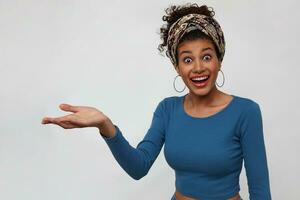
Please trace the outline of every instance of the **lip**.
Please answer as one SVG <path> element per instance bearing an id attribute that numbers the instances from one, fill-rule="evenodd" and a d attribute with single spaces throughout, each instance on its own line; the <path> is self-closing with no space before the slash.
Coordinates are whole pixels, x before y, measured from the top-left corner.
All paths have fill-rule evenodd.
<path id="1" fill-rule="evenodd" d="M 206 86 L 209 80 L 210 76 L 208 75 L 203 75 L 201 76 L 195 76 L 191 77 L 191 80 L 190 78 L 192 85 L 193 85 L 197 88 L 202 88 Z M 200 83 L 196 83 L 192 81 L 192 78 L 199 77 L 205 77 L 203 76 L 208 76 L 207 80 L 205 81 Z"/>

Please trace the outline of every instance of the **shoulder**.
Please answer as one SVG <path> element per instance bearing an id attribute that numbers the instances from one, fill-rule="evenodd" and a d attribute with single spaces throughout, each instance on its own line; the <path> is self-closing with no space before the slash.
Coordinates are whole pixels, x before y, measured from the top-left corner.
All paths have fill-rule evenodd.
<path id="1" fill-rule="evenodd" d="M 182 97 L 179 96 L 169 96 L 162 98 L 157 104 L 157 108 L 155 109 L 160 110 L 166 112 L 168 112 L 173 109 L 176 105 L 177 104 L 180 102 L 180 98 Z"/>
<path id="2" fill-rule="evenodd" d="M 236 106 L 244 112 L 246 112 L 246 113 L 250 111 L 260 111 L 260 106 L 257 100 L 253 99 L 254 98 L 245 97 L 234 95 L 236 102 Z"/>
<path id="3" fill-rule="evenodd" d="M 181 97 L 182 96 L 167 96 L 160 100 L 159 104 L 162 104 L 166 106 L 173 104 L 179 101 Z"/>
<path id="4" fill-rule="evenodd" d="M 241 131 L 240 133 L 243 138 L 245 138 L 245 136 L 253 136 L 257 134 L 262 132 L 263 123 L 261 110 L 260 107 L 259 103 L 255 100 L 251 98 L 243 97 L 238 96 L 236 99 L 236 104 L 241 110 L 239 117 L 238 125 Z"/>
<path id="5" fill-rule="evenodd" d="M 257 127 L 257 126 L 262 124 L 262 117 L 261 110 L 259 104 L 256 100 L 245 97 L 238 96 L 234 96 L 236 97 L 236 104 L 235 104 L 240 111 L 240 118 L 239 123 L 243 131 L 247 129 L 247 127 Z"/>

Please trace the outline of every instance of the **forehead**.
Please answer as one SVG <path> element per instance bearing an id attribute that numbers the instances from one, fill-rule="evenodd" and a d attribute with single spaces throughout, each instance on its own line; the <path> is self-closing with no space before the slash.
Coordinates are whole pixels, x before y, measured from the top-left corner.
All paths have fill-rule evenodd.
<path id="1" fill-rule="evenodd" d="M 183 51 L 201 51 L 202 49 L 211 48 L 213 50 L 214 50 L 214 46 L 212 42 L 213 41 L 211 41 L 207 39 L 195 39 L 197 40 L 185 41 L 179 44 L 178 49 L 177 47 L 178 53 L 179 53 Z"/>

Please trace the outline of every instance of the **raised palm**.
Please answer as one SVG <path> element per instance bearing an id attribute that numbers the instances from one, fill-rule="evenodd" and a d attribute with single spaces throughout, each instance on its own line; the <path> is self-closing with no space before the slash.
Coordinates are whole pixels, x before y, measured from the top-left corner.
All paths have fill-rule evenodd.
<path id="1" fill-rule="evenodd" d="M 76 128 L 91 127 L 99 127 L 101 123 L 102 122 L 107 118 L 102 112 L 95 108 L 86 106 L 73 106 L 69 104 L 60 104 L 59 108 L 65 111 L 72 112 L 74 113 L 65 116 L 59 117 L 54 118 L 48 117 L 43 118 L 42 123 L 43 124 L 56 124 L 66 129 Z"/>

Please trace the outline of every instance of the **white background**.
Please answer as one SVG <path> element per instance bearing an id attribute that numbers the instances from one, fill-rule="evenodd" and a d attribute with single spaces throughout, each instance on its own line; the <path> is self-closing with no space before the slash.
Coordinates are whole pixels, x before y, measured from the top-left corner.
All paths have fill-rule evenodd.
<path id="1" fill-rule="evenodd" d="M 118 164 L 96 128 L 64 129 L 55 125 L 42 125 L 41 121 L 44 116 L 54 117 L 69 114 L 57 108 L 60 103 L 92 106 L 104 112 L 114 123 L 118 125 L 129 142 L 135 147 L 149 128 L 154 109 L 159 101 L 168 96 L 180 96 L 186 93 L 176 93 L 172 84 L 176 73 L 167 57 L 159 55 L 157 48 L 161 41 L 158 33 L 163 21 L 164 10 L 172 3 L 183 3 L 187 1 L 140 1 L 58 0 L 0 0 L 0 161 L 0 199 L 52 200 L 141 199 L 170 199 L 175 190 L 174 171 L 167 165 L 162 150 L 147 176 L 137 181 L 128 176 Z M 198 1 L 213 7 L 216 13 L 215 17 L 221 25 L 225 34 L 226 50 L 223 67 L 226 79 L 223 91 L 256 100 L 260 104 L 263 116 L 265 140 L 273 199 L 300 199 L 299 142 L 300 97 L 298 88 L 300 75 L 299 58 L 300 31 L 299 24 L 299 3 L 295 0 L 275 1 L 263 0 Z M 241 197 L 248 199 L 247 180 L 243 169 L 240 177 Z"/>

